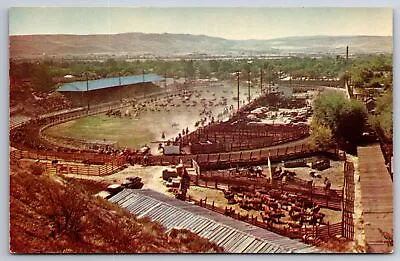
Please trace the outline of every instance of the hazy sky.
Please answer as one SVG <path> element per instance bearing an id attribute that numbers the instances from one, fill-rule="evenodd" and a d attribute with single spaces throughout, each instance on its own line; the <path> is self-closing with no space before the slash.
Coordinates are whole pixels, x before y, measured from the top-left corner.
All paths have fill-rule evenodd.
<path id="1" fill-rule="evenodd" d="M 71 7 L 55 8 L 10 8 L 9 17 L 9 35 L 38 34 L 102 34 L 130 32 L 161 33 L 178 33 L 201 34 L 232 39 L 266 39 L 290 36 L 317 35 L 392 35 L 392 9 L 386 8 L 126 8 L 109 8 L 103 7 L 75 8 Z"/>

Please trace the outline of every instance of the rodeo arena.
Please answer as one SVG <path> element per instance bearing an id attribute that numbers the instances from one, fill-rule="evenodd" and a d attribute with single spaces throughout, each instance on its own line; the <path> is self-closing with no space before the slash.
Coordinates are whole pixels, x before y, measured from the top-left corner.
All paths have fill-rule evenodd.
<path id="1" fill-rule="evenodd" d="M 74 178 L 106 181 L 110 184 L 107 190 L 96 194 L 126 209 L 138 217 L 148 217 L 168 228 L 186 228 L 215 243 L 231 253 L 318 253 L 330 251 L 322 247 L 327 242 L 338 244 L 350 244 L 356 240 L 357 228 L 355 221 L 358 216 L 356 207 L 361 206 L 361 212 L 371 225 L 381 221 L 375 215 L 393 211 L 392 205 L 385 206 L 385 197 L 392 197 L 390 176 L 381 173 L 387 172 L 383 155 L 374 156 L 380 149 L 359 148 L 359 160 L 356 167 L 349 155 L 334 147 L 318 148 L 310 146 L 309 127 L 313 111 L 311 102 L 323 88 L 309 87 L 304 88 L 269 84 L 265 87 L 236 79 L 229 81 L 209 79 L 178 82 L 155 74 L 138 75 L 64 83 L 57 90 L 70 101 L 70 107 L 33 117 L 24 117 L 10 114 L 10 157 L 19 163 L 34 162 L 43 166 L 52 176 L 62 175 Z M 88 117 L 99 115 L 109 120 L 125 119 L 139 125 L 156 121 L 152 128 L 155 138 L 135 147 L 129 147 L 117 140 L 79 138 L 71 136 L 55 135 L 52 129 Z M 375 239 L 378 232 L 366 227 L 364 238 L 378 252 L 387 245 Z M 375 201 L 377 196 L 382 204 L 378 209 L 364 202 Z M 385 187 L 375 187 L 376 179 L 389 184 Z M 366 178 L 360 178 L 358 169 L 363 169 Z M 373 187 L 374 192 L 365 193 Z"/>

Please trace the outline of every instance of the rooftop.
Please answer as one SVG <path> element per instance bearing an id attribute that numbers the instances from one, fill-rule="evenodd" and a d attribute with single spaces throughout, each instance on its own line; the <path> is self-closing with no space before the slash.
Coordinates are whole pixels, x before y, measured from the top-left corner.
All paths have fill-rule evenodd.
<path id="1" fill-rule="evenodd" d="M 86 92 L 88 88 L 89 91 L 107 88 L 114 87 L 122 85 L 128 85 L 140 83 L 145 83 L 159 81 L 164 80 L 164 78 L 156 74 L 144 74 L 136 75 L 120 77 L 105 78 L 96 80 L 83 81 L 79 81 L 67 83 L 63 84 L 57 91 L 62 92 L 70 91 L 75 92 Z"/>

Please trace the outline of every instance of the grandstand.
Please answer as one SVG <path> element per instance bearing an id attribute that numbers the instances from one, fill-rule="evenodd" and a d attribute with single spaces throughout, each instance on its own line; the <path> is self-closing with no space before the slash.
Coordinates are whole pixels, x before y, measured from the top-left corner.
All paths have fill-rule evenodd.
<path id="1" fill-rule="evenodd" d="M 99 103 L 103 103 L 126 99 L 131 99 L 137 97 L 143 97 L 144 95 L 160 91 L 160 87 L 156 84 L 165 79 L 157 74 L 144 74 L 140 75 L 134 75 L 130 76 L 107 78 L 94 80 L 70 82 L 62 85 L 56 90 L 61 93 L 71 102 L 73 106 L 85 106 L 89 103 L 94 105 Z"/>

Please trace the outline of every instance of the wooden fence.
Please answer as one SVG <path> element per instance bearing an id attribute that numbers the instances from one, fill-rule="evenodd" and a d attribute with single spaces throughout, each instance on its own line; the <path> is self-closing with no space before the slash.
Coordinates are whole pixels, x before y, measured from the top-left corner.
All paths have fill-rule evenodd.
<path id="1" fill-rule="evenodd" d="M 227 176 L 208 176 L 200 175 L 191 177 L 193 184 L 207 188 L 224 189 L 228 189 L 233 186 L 245 187 L 250 191 L 262 190 L 266 191 L 275 190 L 281 191 L 282 193 L 287 192 L 293 194 L 297 194 L 305 196 L 309 199 L 323 207 L 335 210 L 342 210 L 342 190 L 332 189 L 327 190 L 323 187 L 315 186 L 311 186 L 305 181 L 298 180 L 284 185 L 279 181 L 274 181 L 271 183 L 265 180 L 264 182 L 261 178 L 249 178 L 245 177 L 239 178 L 235 178 Z"/>
<path id="2" fill-rule="evenodd" d="M 56 164 L 55 169 L 56 167 L 56 174 L 76 174 L 80 175 L 97 176 L 103 176 L 112 174 L 122 169 L 122 166 L 115 165 L 111 164 L 99 165 L 84 165 L 72 164 L 62 163 L 60 164 Z"/>
<path id="3" fill-rule="evenodd" d="M 266 125 L 257 126 L 251 125 L 219 123 L 215 123 L 198 129 L 188 135 L 183 136 L 181 142 L 181 146 L 185 146 L 190 144 L 190 150 L 192 154 L 225 152 L 255 149 L 268 147 L 303 138 L 308 136 L 309 134 L 308 126 Z"/>
<path id="4" fill-rule="evenodd" d="M 48 161 L 56 160 L 60 160 L 78 162 L 86 162 L 90 164 L 105 165 L 103 164 L 116 165 L 122 165 L 126 163 L 125 157 L 119 156 L 115 156 L 102 153 L 82 152 L 81 153 L 77 152 L 48 151 L 37 151 L 11 150 L 10 153 L 10 158 L 17 159 L 27 159 L 50 160 Z"/>
<path id="5" fill-rule="evenodd" d="M 40 160 L 36 162 L 43 166 L 47 170 L 53 171 L 55 175 L 56 174 L 74 174 L 96 176 L 102 176 L 109 175 L 115 172 L 121 170 L 125 166 L 125 162 L 123 158 L 115 158 L 111 160 L 110 159 L 102 158 L 102 162 L 98 161 L 98 164 L 91 163 L 85 164 L 81 156 L 71 160 L 72 162 L 60 162 L 59 160 L 61 157 L 57 154 L 41 154 L 33 152 L 27 151 L 14 150 L 10 152 L 10 158 L 16 160 L 25 159 L 29 159 Z M 90 158 L 84 158 L 86 162 L 90 162 Z M 73 155 L 71 154 L 65 154 L 68 155 Z"/>
<path id="6" fill-rule="evenodd" d="M 332 224 L 328 223 L 324 225 L 308 226 L 304 226 L 298 229 L 292 228 L 288 226 L 275 226 L 258 220 L 258 218 L 252 215 L 242 215 L 231 208 L 225 207 L 226 208 L 217 207 L 214 202 L 207 202 L 207 199 L 196 200 L 188 196 L 187 201 L 193 202 L 197 205 L 216 212 L 242 221 L 273 232 L 293 239 L 301 239 L 307 242 L 305 243 L 317 244 L 321 240 L 326 240 L 337 235 L 341 235 L 342 222 Z M 309 240 L 310 236 L 313 239 Z"/>
<path id="7" fill-rule="evenodd" d="M 342 231 L 342 235 L 348 239 L 353 240 L 354 236 L 354 222 L 353 218 L 354 210 L 354 196 L 355 192 L 354 177 L 354 166 L 352 162 L 346 161 L 344 165 L 344 178 L 343 193 L 342 220 L 343 224 Z"/>
<path id="8" fill-rule="evenodd" d="M 149 165 L 163 165 L 178 164 L 182 160 L 184 164 L 190 166 L 192 160 L 195 160 L 203 170 L 224 169 L 239 166 L 247 166 L 265 164 L 267 163 L 268 157 L 270 157 L 271 162 L 278 162 L 285 160 L 307 157 L 315 155 L 324 155 L 337 157 L 338 153 L 338 149 L 330 149 L 320 150 L 312 148 L 309 144 L 304 143 L 298 145 L 269 149 L 268 148 L 256 150 L 225 153 L 215 153 L 190 155 L 157 155 L 149 156 L 147 161 Z"/>

